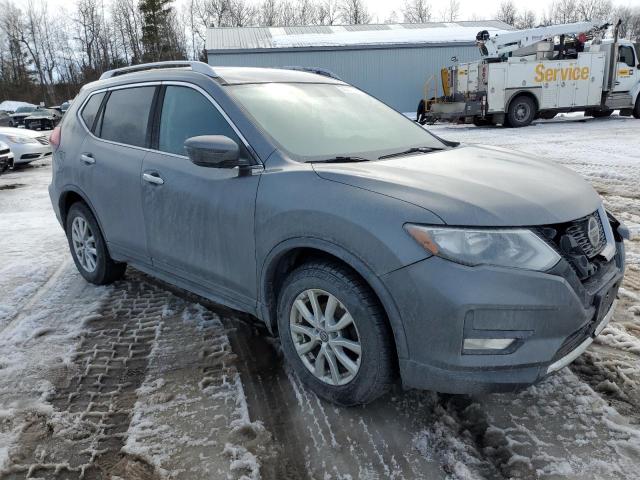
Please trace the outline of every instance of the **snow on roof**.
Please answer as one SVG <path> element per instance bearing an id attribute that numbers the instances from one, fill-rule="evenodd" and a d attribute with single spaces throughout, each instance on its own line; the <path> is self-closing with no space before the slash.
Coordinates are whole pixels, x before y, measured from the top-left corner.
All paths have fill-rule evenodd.
<path id="1" fill-rule="evenodd" d="M 362 45 L 377 45 L 470 42 L 475 41 L 476 34 L 481 30 L 487 30 L 492 34 L 513 30 L 510 26 L 502 22 L 494 20 L 485 21 L 465 21 L 452 23 L 394 24 L 327 26 L 215 28 L 208 29 L 206 46 L 209 51 L 269 49 L 280 48 L 339 47 Z"/>
<path id="2" fill-rule="evenodd" d="M 34 105 L 26 102 L 16 101 L 11 101 L 7 100 L 0 103 L 0 111 L 15 112 L 19 107 L 26 106 L 36 106 Z"/>

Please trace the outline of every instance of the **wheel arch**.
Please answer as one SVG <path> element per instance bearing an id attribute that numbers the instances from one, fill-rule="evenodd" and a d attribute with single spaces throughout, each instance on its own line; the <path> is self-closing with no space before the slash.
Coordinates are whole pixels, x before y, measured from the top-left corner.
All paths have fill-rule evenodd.
<path id="1" fill-rule="evenodd" d="M 279 293 L 285 278 L 289 272 L 306 261 L 313 259 L 322 258 L 342 264 L 354 271 L 373 291 L 385 312 L 393 335 L 394 344 L 399 358 L 408 358 L 408 349 L 404 329 L 399 312 L 393 299 L 380 279 L 362 260 L 342 247 L 329 241 L 315 238 L 306 237 L 290 239 L 281 243 L 271 250 L 263 262 L 259 282 L 258 314 L 272 334 L 277 334 L 277 304 Z"/>
<path id="2" fill-rule="evenodd" d="M 58 205 L 62 226 L 66 231 L 66 223 L 68 211 L 73 204 L 79 201 L 85 204 L 91 212 L 96 220 L 101 231 L 104 237 L 104 230 L 96 211 L 85 193 L 75 186 L 66 186 L 60 195 L 58 201 Z"/>
<path id="3" fill-rule="evenodd" d="M 520 96 L 526 96 L 532 99 L 534 103 L 536 110 L 536 115 L 540 110 L 540 101 L 537 95 L 531 90 L 522 89 L 524 90 L 518 90 L 512 93 L 507 102 L 505 108 L 505 112 L 508 112 L 510 107 L 513 100 Z"/>

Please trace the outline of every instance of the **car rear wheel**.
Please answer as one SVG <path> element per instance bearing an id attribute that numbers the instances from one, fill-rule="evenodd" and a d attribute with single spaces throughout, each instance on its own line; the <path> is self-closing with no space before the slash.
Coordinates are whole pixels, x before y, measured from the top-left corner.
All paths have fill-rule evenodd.
<path id="1" fill-rule="evenodd" d="M 67 215 L 66 222 L 66 232 L 72 256 L 75 264 L 80 273 L 88 282 L 98 285 L 108 284 L 122 277 L 126 269 L 126 264 L 113 261 L 108 252 L 105 241 L 95 218 L 87 206 L 80 202 L 72 204 Z"/>
<path id="2" fill-rule="evenodd" d="M 534 101 L 529 96 L 521 95 L 513 99 L 510 103 L 506 117 L 506 125 L 515 128 L 524 127 L 530 125 L 537 115 L 537 109 Z"/>
<path id="3" fill-rule="evenodd" d="M 319 261 L 303 265 L 289 275 L 282 289 L 278 306 L 278 328 L 285 357 L 303 383 L 321 397 L 339 405 L 348 406 L 369 403 L 384 393 L 393 381 L 393 351 L 391 342 L 392 336 L 383 310 L 371 289 L 351 270 L 336 263 Z"/>

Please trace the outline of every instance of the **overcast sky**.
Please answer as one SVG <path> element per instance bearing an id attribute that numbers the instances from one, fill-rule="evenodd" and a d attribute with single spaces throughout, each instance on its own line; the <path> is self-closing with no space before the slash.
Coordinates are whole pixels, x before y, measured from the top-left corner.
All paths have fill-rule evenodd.
<path id="1" fill-rule="evenodd" d="M 494 18 L 499 4 L 501 0 L 459 0 L 460 6 L 460 20 L 477 18 L 482 19 Z M 401 0 L 364 0 L 373 16 L 375 21 L 382 23 L 394 10 L 399 12 L 404 2 Z M 513 0 L 519 9 L 533 9 L 539 17 L 546 11 L 552 0 Z M 435 21 L 441 20 L 441 12 L 445 9 L 448 4 L 448 0 L 431 0 L 433 19 Z M 52 6 L 60 6 L 71 8 L 74 6 L 77 0 L 46 0 Z M 640 0 L 613 0 L 614 5 L 636 6 L 640 6 Z M 176 5 L 180 4 L 183 0 L 175 0 Z M 260 0 L 248 0 L 257 3 L 261 3 Z"/>

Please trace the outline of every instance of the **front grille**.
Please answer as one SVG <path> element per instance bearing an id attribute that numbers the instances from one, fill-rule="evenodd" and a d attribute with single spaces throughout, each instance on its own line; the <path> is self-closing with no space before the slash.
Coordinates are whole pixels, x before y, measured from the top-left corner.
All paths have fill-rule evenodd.
<path id="1" fill-rule="evenodd" d="M 36 137 L 36 139 L 40 144 L 45 145 L 49 145 L 49 139 L 45 136 L 38 136 L 40 137 Z"/>
<path id="2" fill-rule="evenodd" d="M 539 229 L 541 234 L 571 266 L 581 281 L 585 282 L 594 275 L 605 261 L 598 256 L 606 246 L 607 242 L 605 231 L 599 212 L 595 211 L 591 214 L 573 221 L 545 226 Z M 592 228 L 597 229 L 597 238 L 594 243 L 589 237 L 590 223 Z"/>
<path id="3" fill-rule="evenodd" d="M 584 217 L 573 222 L 566 229 L 566 233 L 570 235 L 577 243 L 579 247 L 588 258 L 591 259 L 600 253 L 606 245 L 606 239 L 604 229 L 598 212 L 595 212 L 594 214 Z M 588 236 L 589 222 L 592 217 L 596 220 L 598 228 L 599 242 L 595 245 L 592 244 Z"/>

